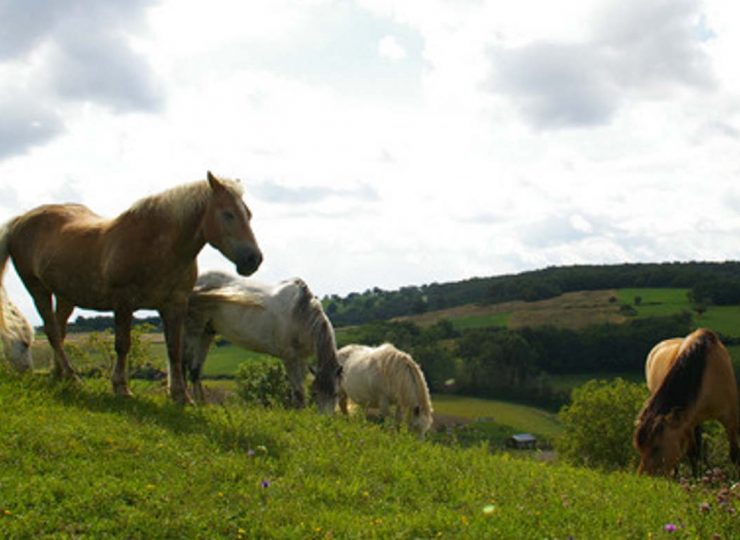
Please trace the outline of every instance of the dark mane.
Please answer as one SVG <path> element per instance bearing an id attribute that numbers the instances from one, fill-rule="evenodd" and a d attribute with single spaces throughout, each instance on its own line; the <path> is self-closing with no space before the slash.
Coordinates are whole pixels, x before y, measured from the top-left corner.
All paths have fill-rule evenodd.
<path id="1" fill-rule="evenodd" d="M 691 341 L 682 351 L 669 370 L 657 391 L 651 396 L 640 414 L 638 422 L 638 428 L 635 434 L 635 442 L 642 448 L 653 436 L 657 435 L 662 427 L 661 419 L 672 412 L 681 415 L 696 402 L 701 387 L 706 364 L 706 356 L 710 349 L 719 343 L 719 337 L 711 330 L 699 329 L 690 336 Z"/>
<path id="2" fill-rule="evenodd" d="M 318 370 L 315 375 L 318 388 L 327 393 L 333 391 L 335 375 L 339 369 L 339 365 L 336 355 L 336 342 L 333 327 L 325 313 L 320 302 L 302 279 L 297 278 L 292 281 L 300 289 L 300 295 L 293 309 L 293 315 L 296 319 L 304 322 L 310 329 L 310 333 L 314 339 L 315 351 L 318 363 Z"/>

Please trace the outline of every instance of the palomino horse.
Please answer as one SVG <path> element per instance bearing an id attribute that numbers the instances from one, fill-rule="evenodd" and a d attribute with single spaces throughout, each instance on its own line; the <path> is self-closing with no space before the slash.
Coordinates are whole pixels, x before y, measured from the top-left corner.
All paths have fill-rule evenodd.
<path id="1" fill-rule="evenodd" d="M 241 347 L 281 358 L 285 366 L 292 389 L 294 404 L 299 407 L 305 404 L 304 380 L 307 373 L 306 359 L 315 353 L 319 365 L 311 388 L 321 412 L 332 413 L 336 406 L 341 368 L 337 361 L 335 340 L 333 328 L 320 303 L 301 279 L 294 279 L 268 285 L 220 272 L 210 272 L 200 276 L 190 297 L 186 322 L 184 364 L 192 382 L 195 396 L 203 400 L 201 373 L 209 347 L 216 333 Z"/>
<path id="2" fill-rule="evenodd" d="M 410 430 L 417 432 L 421 439 L 432 425 L 432 405 L 424 376 L 418 364 L 406 353 L 398 349 L 391 344 L 386 343 L 377 347 L 370 347 L 356 344 L 348 345 L 339 350 L 337 354 L 339 361 L 343 368 L 340 398 L 340 407 L 344 415 L 348 413 L 347 404 L 348 398 L 364 407 L 379 407 L 381 416 L 386 417 L 389 413 L 389 405 L 396 404 L 395 420 L 399 426 L 404 419 Z"/>
<path id="3" fill-rule="evenodd" d="M 188 296 L 197 278 L 196 257 L 207 242 L 236 264 L 239 274 L 252 274 L 263 260 L 250 226 L 251 213 L 242 200 L 242 189 L 239 182 L 217 178 L 208 171 L 207 180 L 184 185 L 141 200 L 114 219 L 103 219 L 84 206 L 73 204 L 41 206 L 13 219 L 0 229 L 0 271 L 10 256 L 44 323 L 44 329 L 54 353 L 54 373 L 57 377 L 78 379 L 63 349 L 67 321 L 75 306 L 100 311 L 114 310 L 116 363 L 112 373 L 112 384 L 115 394 L 130 396 L 126 366 L 133 312 L 142 308 L 158 310 L 163 320 L 169 360 L 169 388 L 172 399 L 181 403 L 190 402 L 182 369 L 182 339 Z"/>
<path id="4" fill-rule="evenodd" d="M 676 338 L 659 343 L 651 352 L 646 363 L 648 386 L 652 393 L 638 416 L 633 442 L 641 457 L 638 473 L 657 474 L 669 474 L 692 445 L 696 451 L 695 428 L 705 420 L 716 419 L 724 426 L 729 443 L 731 461 L 740 465 L 740 451 L 738 447 L 738 429 L 740 425 L 740 418 L 736 380 L 729 354 L 715 333 L 706 329 L 698 329 L 684 338 Z"/>
<path id="5" fill-rule="evenodd" d="M 19 371 L 25 371 L 32 368 L 31 344 L 33 343 L 33 329 L 27 320 L 7 296 L 5 288 L 0 285 L 0 339 L 3 344 L 5 355 L 13 367 Z"/>

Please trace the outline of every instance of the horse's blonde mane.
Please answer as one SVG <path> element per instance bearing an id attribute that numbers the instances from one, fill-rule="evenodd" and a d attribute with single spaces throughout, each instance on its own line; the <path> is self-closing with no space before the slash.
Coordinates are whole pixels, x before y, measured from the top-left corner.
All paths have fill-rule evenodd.
<path id="1" fill-rule="evenodd" d="M 160 193 L 140 199 L 129 208 L 128 213 L 159 213 L 177 220 L 192 213 L 206 204 L 211 197 L 212 189 L 207 181 L 197 181 L 177 186 Z M 223 178 L 218 178 L 223 186 L 235 197 L 241 198 L 243 194 L 243 187 L 239 181 Z"/>
<path id="2" fill-rule="evenodd" d="M 373 353 L 380 355 L 380 369 L 384 371 L 387 379 L 398 386 L 400 395 L 407 396 L 415 396 L 418 402 L 413 405 L 418 405 L 422 414 L 431 415 L 433 411 L 427 385 L 423 373 L 418 365 L 410 355 L 398 349 L 390 343 L 385 343 L 376 349 Z"/>

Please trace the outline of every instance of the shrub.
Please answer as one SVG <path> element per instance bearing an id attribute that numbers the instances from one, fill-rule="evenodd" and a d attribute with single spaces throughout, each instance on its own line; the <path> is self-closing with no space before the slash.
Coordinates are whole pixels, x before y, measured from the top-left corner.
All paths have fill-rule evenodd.
<path id="1" fill-rule="evenodd" d="M 65 344 L 65 350 L 72 364 L 81 375 L 88 377 L 106 377 L 111 373 L 116 357 L 113 332 L 108 329 L 101 332 L 94 331 L 89 333 L 85 338 L 75 342 L 68 340 Z M 127 366 L 131 377 L 138 378 L 143 373 L 147 375 L 142 378 L 152 378 L 149 374 L 154 371 L 162 372 L 153 366 L 159 362 L 152 350 L 151 342 L 144 336 L 154 330 L 154 326 L 147 323 L 132 326 L 130 337 L 130 347 L 127 357 Z"/>
<path id="2" fill-rule="evenodd" d="M 283 364 L 278 359 L 267 357 L 265 358 L 256 358 L 240 364 L 235 375 L 238 395 L 248 404 L 257 404 L 265 406 L 288 406 L 290 402 L 290 389 Z"/>
<path id="3" fill-rule="evenodd" d="M 648 396 L 647 387 L 618 378 L 612 381 L 592 380 L 573 390 L 571 404 L 564 406 L 558 414 L 565 431 L 554 443 L 560 457 L 573 464 L 608 469 L 623 468 L 636 465 L 639 456 L 632 446 L 635 419 Z"/>

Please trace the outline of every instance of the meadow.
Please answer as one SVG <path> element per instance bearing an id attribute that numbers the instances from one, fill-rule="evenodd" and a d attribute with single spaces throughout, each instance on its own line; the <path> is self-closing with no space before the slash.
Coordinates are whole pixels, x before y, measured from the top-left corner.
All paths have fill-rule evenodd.
<path id="1" fill-rule="evenodd" d="M 169 404 L 161 387 L 133 380 L 134 399 L 112 397 L 107 381 L 90 379 L 79 385 L 54 384 L 44 374 L 20 375 L 1 370 L 0 383 L 0 536 L 6 538 L 74 537 L 155 538 L 558 538 L 733 537 L 737 531 L 738 498 L 729 507 L 717 505 L 717 488 L 701 485 L 686 488 L 670 480 L 639 477 L 632 473 L 606 473 L 491 454 L 485 446 L 464 449 L 435 444 L 367 422 L 361 418 L 321 417 L 310 410 L 293 411 L 247 408 L 235 403 L 195 408 Z"/>

